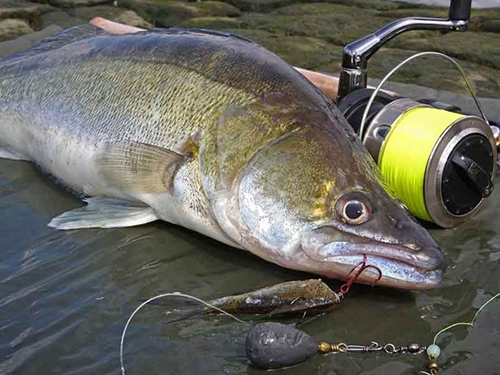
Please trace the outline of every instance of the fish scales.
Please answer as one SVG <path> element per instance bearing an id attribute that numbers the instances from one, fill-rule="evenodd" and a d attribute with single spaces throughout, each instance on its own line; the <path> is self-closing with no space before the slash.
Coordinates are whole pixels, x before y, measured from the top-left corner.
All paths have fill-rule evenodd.
<path id="1" fill-rule="evenodd" d="M 431 288 L 441 280 L 444 257 L 429 234 L 411 218 L 402 205 L 387 194 L 375 164 L 336 107 L 303 76 L 277 56 L 256 44 L 237 36 L 208 31 L 179 29 L 149 31 L 132 35 L 109 35 L 87 26 L 68 30 L 27 51 L 0 61 L 0 156 L 32 161 L 76 192 L 88 195 L 87 206 L 56 217 L 48 224 L 58 229 L 133 226 L 159 219 L 184 226 L 283 266 L 346 280 L 353 266 L 365 257 L 383 272 L 380 284 L 413 289 Z M 359 282 L 369 282 L 379 274 L 367 272 L 359 277 Z"/>

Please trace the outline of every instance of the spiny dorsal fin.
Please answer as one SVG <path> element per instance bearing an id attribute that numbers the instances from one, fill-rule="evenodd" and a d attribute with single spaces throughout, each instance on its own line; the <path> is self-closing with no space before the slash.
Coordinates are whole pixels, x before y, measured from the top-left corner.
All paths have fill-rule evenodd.
<path id="1" fill-rule="evenodd" d="M 121 142 L 109 144 L 96 157 L 96 162 L 98 170 L 103 179 L 111 186 L 115 187 L 127 192 L 161 193 L 170 191 L 177 170 L 188 157 L 167 149 L 161 147 L 135 142 Z"/>
<path id="2" fill-rule="evenodd" d="M 237 39 L 254 44 L 257 44 L 249 39 L 244 37 L 237 34 L 219 31 L 199 28 L 193 28 L 171 27 L 166 28 L 154 28 L 148 29 L 147 33 L 148 32 L 168 34 L 197 34 L 229 38 L 233 38 Z"/>

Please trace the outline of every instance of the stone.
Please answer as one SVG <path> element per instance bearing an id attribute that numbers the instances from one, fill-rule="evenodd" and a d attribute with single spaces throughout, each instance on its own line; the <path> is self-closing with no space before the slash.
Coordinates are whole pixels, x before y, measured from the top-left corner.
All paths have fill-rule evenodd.
<path id="1" fill-rule="evenodd" d="M 38 4 L 23 2 L 0 2 L 0 20 L 9 18 L 14 19 L 23 19 L 28 21 L 33 22 L 42 14 L 52 9 L 51 5 L 42 4 Z"/>
<path id="2" fill-rule="evenodd" d="M 55 25 L 51 25 L 37 32 L 24 35 L 12 40 L 7 41 L 0 43 L 0 59 L 8 55 L 20 52 L 25 50 L 38 43 L 43 39 L 51 36 L 63 30 L 61 27 Z"/>
<path id="3" fill-rule="evenodd" d="M 43 14 L 40 18 L 40 27 L 44 28 L 51 24 L 56 25 L 62 28 L 68 28 L 82 24 L 83 24 L 89 21 L 82 18 L 76 17 L 69 15 L 66 11 L 62 10 L 55 10 L 57 11 L 50 12 Z"/>
<path id="4" fill-rule="evenodd" d="M 129 11 L 125 11 L 113 19 L 112 20 L 116 22 L 126 24 L 128 25 L 146 29 L 150 28 L 153 26 L 151 24 L 142 18 L 136 13 L 134 11 L 128 10 Z"/>
<path id="5" fill-rule="evenodd" d="M 67 10 L 67 13 L 72 16 L 88 21 L 95 17 L 100 17 L 108 19 L 112 21 L 143 28 L 150 28 L 152 25 L 138 15 L 133 11 L 107 5 L 98 5 L 100 6 L 86 7 L 81 7 Z"/>
<path id="6" fill-rule="evenodd" d="M 93 6 L 101 4 L 108 4 L 113 3 L 114 0 L 32 0 L 41 3 L 47 3 L 55 7 L 62 8 L 70 8 L 84 6 Z"/>
<path id="7" fill-rule="evenodd" d="M 178 1 L 142 0 L 119 0 L 118 5 L 135 11 L 138 15 L 156 26 L 162 27 L 177 26 L 187 20 L 197 17 L 238 17 L 241 13 L 238 9 L 231 5 L 223 2 L 215 1 L 188 2 Z"/>
<path id="8" fill-rule="evenodd" d="M 25 20 L 19 19 L 9 19 L 11 18 L 0 21 L 0 41 L 10 40 L 22 35 L 28 34 L 33 32 L 33 30 L 30 26 Z"/>
<path id="9" fill-rule="evenodd" d="M 102 17 L 114 21 L 137 27 L 146 28 L 150 28 L 152 25 L 139 16 L 133 11 L 106 5 L 97 5 L 99 6 L 61 9 L 46 13 L 40 17 L 41 23 L 41 27 L 45 27 L 52 24 L 67 28 L 83 24 L 88 22 L 95 17 Z"/>

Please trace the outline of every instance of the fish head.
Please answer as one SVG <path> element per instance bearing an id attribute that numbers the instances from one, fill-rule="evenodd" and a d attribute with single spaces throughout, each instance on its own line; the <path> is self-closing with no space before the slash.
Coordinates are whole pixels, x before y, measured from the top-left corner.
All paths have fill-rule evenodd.
<path id="1" fill-rule="evenodd" d="M 343 118 L 332 113 L 318 115 L 303 113 L 294 117 L 294 126 L 255 150 L 232 179 L 223 203 L 216 207 L 216 215 L 221 226 L 244 248 L 267 260 L 288 268 L 307 271 L 331 278 L 346 280 L 350 278 L 352 269 L 366 257 L 367 264 L 374 266 L 366 269 L 355 282 L 371 283 L 381 275 L 378 285 L 407 289 L 429 289 L 440 283 L 445 265 L 444 256 L 431 236 L 408 212 L 386 187 L 375 163 Z M 240 153 L 246 154 L 245 144 L 240 144 Z"/>

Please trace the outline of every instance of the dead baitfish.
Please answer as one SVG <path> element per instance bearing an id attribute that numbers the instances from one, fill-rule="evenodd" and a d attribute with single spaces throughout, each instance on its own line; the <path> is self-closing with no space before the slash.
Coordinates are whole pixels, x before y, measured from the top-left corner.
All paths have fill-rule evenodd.
<path id="1" fill-rule="evenodd" d="M 331 290 L 322 280 L 316 279 L 303 280 L 284 282 L 273 286 L 260 289 L 255 291 L 237 295 L 219 298 L 208 302 L 211 305 L 219 308 L 231 314 L 252 314 L 283 315 L 307 313 L 307 315 L 321 314 L 333 311 L 333 310 L 340 301 L 340 296 Z M 211 312 L 211 308 L 206 308 L 201 313 Z"/>
<path id="2" fill-rule="evenodd" d="M 64 213 L 51 221 L 49 225 L 59 229 L 126 227 L 162 220 L 186 227 L 285 267 L 345 280 L 353 267 L 366 255 L 369 264 L 381 270 L 380 285 L 412 289 L 432 288 L 441 281 L 445 258 L 431 237 L 385 189 L 375 164 L 334 104 L 297 71 L 278 57 L 255 43 L 234 35 L 202 30 L 172 29 L 156 30 L 126 35 L 111 35 L 89 25 L 66 30 L 21 54 L 8 57 L 0 62 L 0 153 L 3 157 L 30 161 L 73 191 L 86 197 L 86 207 Z M 369 284 L 377 274 L 364 272 L 357 280 Z"/>

